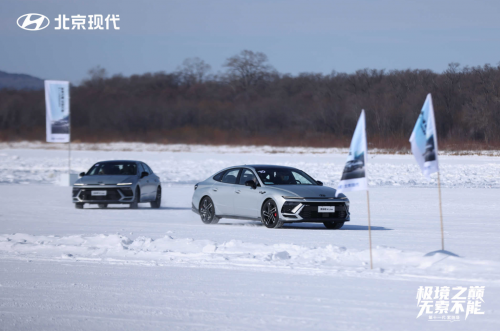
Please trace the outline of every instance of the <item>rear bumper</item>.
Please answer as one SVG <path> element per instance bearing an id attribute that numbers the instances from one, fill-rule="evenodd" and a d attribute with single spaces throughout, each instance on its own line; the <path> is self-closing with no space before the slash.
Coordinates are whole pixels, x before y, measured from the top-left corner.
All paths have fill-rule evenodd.
<path id="1" fill-rule="evenodd" d="M 109 186 L 111 187 L 106 186 L 106 187 L 101 186 L 99 187 L 84 187 L 80 188 L 76 187 L 73 187 L 73 191 L 72 198 L 73 203 L 80 203 L 99 204 L 103 203 L 110 204 L 128 204 L 134 202 L 134 191 L 131 187 Z M 92 191 L 106 191 L 106 194 L 102 196 L 96 196 L 92 195 Z"/>

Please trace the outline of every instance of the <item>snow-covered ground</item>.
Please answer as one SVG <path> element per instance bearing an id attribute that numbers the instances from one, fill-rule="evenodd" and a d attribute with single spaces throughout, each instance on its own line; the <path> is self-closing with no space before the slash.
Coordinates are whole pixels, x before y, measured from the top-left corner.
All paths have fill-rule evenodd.
<path id="1" fill-rule="evenodd" d="M 257 222 L 223 219 L 218 225 L 205 225 L 189 210 L 193 184 L 226 166 L 247 163 L 285 164 L 298 167 L 335 187 L 346 155 L 307 152 L 269 153 L 256 148 L 239 151 L 101 151 L 85 150 L 73 151 L 72 167 L 75 172 L 84 171 L 97 161 L 107 159 L 140 159 L 148 163 L 160 176 L 164 184 L 163 208 L 154 211 L 145 204 L 138 211 L 121 208 L 75 210 L 70 200 L 70 188 L 53 185 L 58 175 L 67 169 L 67 152 L 63 150 L 23 149 L 6 148 L 0 151 L 0 257 L 0 330 L 69 329 L 102 330 L 117 329 L 220 330 L 347 330 L 419 330 L 423 329 L 500 330 L 500 203 L 500 158 L 487 156 L 442 156 L 443 202 L 446 248 L 459 257 L 440 254 L 423 256 L 440 248 L 440 226 L 435 182 L 426 183 L 409 155 L 371 155 L 369 170 L 374 270 L 369 267 L 366 197 L 364 192 L 350 193 L 352 221 L 339 230 L 326 230 L 322 224 L 294 224 L 278 230 L 267 229 Z M 460 322 L 434 322 L 423 316 L 419 318 L 416 298 L 418 286 L 477 286 L 486 286 L 482 315 L 461 316 Z"/>
<path id="2" fill-rule="evenodd" d="M 180 148 L 169 147 L 172 151 L 164 151 L 159 147 L 144 145 L 145 152 L 135 151 L 120 151 L 116 144 L 112 145 L 117 151 L 90 151 L 91 145 L 80 145 L 82 151 L 72 151 L 71 168 L 74 173 L 85 171 L 96 162 L 109 159 L 140 159 L 148 163 L 161 178 L 162 182 L 168 184 L 192 184 L 205 179 L 222 168 L 238 164 L 273 164 L 294 166 L 301 169 L 330 186 L 336 186 L 346 159 L 347 151 L 332 149 L 332 154 L 324 153 L 307 153 L 302 149 L 286 149 L 281 152 L 271 153 L 265 148 L 249 147 L 244 148 L 214 147 L 208 146 L 206 150 L 199 148 L 194 151 L 181 151 L 189 148 L 184 145 L 174 145 Z M 0 149 L 0 183 L 38 184 L 53 184 L 60 174 L 68 171 L 67 151 L 56 149 L 49 150 L 37 149 Z M 443 187 L 490 188 L 500 188 L 500 157 L 470 155 L 466 156 L 443 155 L 440 158 L 442 175 L 441 180 Z M 436 187 L 435 177 L 429 183 L 421 174 L 412 155 L 371 154 L 368 165 L 369 179 L 370 186 Z M 64 144 L 53 144 L 60 147 Z"/>

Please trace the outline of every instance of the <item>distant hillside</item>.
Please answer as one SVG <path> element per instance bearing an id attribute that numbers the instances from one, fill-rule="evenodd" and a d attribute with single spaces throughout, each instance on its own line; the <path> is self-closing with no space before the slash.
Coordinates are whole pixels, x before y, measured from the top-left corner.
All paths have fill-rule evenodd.
<path id="1" fill-rule="evenodd" d="M 29 75 L 23 74 L 11 74 L 6 72 L 0 71 L 0 89 L 30 90 L 39 90 L 44 88 L 44 80 Z"/>

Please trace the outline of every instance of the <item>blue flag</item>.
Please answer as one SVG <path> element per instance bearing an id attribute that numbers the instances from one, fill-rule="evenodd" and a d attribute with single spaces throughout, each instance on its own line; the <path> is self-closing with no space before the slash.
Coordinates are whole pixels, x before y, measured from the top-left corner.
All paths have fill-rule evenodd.
<path id="1" fill-rule="evenodd" d="M 337 189 L 337 195 L 342 192 L 362 190 L 367 190 L 368 188 L 366 174 L 366 162 L 368 157 L 367 152 L 367 145 L 365 123 L 365 114 L 363 109 L 354 132 L 350 147 L 348 158 L 342 174 L 341 180 Z"/>
<path id="2" fill-rule="evenodd" d="M 412 133 L 410 140 L 412 152 L 424 175 L 429 180 L 431 174 L 439 171 L 438 162 L 438 153 L 437 136 L 435 127 L 434 112 L 431 94 L 428 94 Z"/>

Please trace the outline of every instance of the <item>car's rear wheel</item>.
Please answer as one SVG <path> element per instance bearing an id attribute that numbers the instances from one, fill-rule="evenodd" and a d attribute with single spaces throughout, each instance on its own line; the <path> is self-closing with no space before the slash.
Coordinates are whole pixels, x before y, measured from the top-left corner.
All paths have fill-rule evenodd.
<path id="1" fill-rule="evenodd" d="M 75 203 L 75 208 L 78 209 L 83 209 L 84 205 L 84 203 Z"/>
<path id="2" fill-rule="evenodd" d="M 151 202 L 150 201 L 151 208 L 160 208 L 161 204 L 161 187 L 158 187 L 157 189 L 155 201 Z"/>
<path id="3" fill-rule="evenodd" d="M 323 222 L 326 228 L 331 229 L 341 229 L 344 224 L 344 222 L 340 222 L 342 221 L 338 222 Z"/>
<path id="4" fill-rule="evenodd" d="M 134 200 L 130 203 L 130 208 L 133 209 L 137 209 L 138 207 L 139 199 L 140 195 L 140 191 L 139 188 L 136 188 L 134 196 Z"/>
<path id="5" fill-rule="evenodd" d="M 217 224 L 219 220 L 219 219 L 215 214 L 215 208 L 212 200 L 209 196 L 205 196 L 200 203 L 200 207 L 199 210 L 201 219 L 203 223 L 208 224 Z"/>
<path id="6" fill-rule="evenodd" d="M 98 207 L 102 209 L 107 208 L 108 204 L 104 203 L 100 203 L 99 205 L 98 203 Z"/>
<path id="7" fill-rule="evenodd" d="M 272 199 L 268 199 L 263 205 L 261 211 L 261 219 L 264 225 L 268 228 L 281 228 L 283 225 L 283 221 L 280 221 L 276 203 Z"/>

